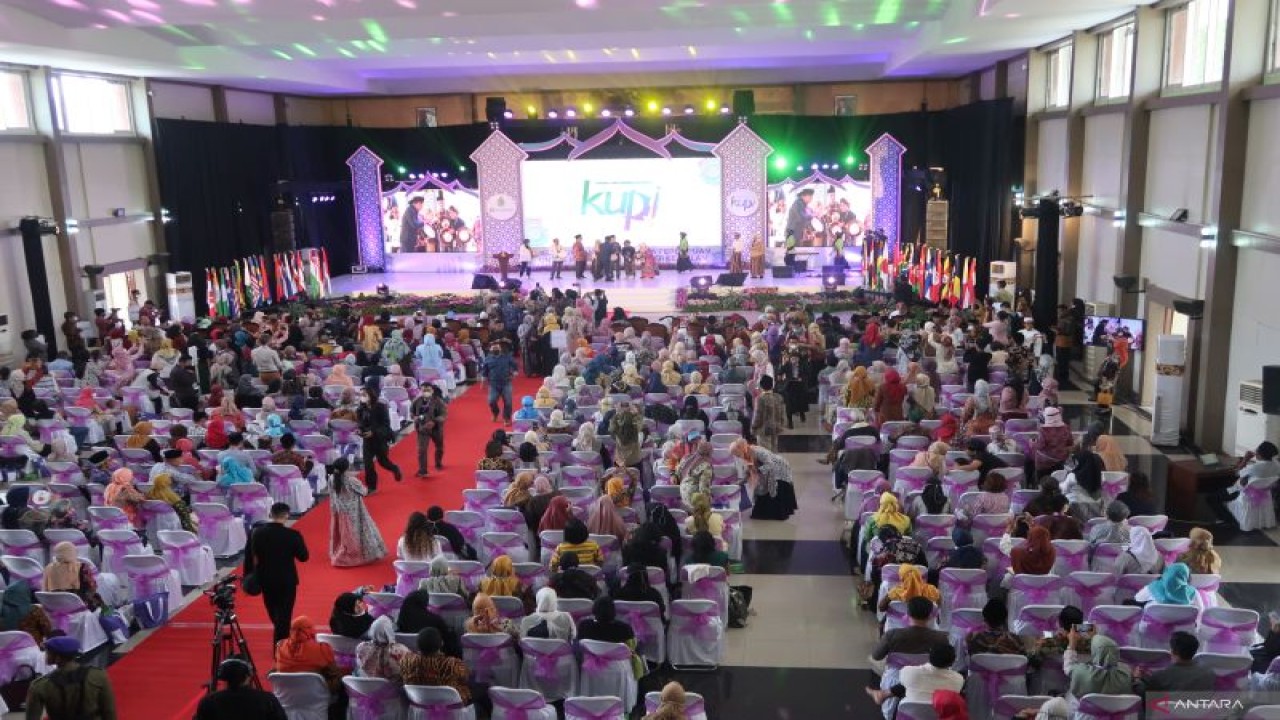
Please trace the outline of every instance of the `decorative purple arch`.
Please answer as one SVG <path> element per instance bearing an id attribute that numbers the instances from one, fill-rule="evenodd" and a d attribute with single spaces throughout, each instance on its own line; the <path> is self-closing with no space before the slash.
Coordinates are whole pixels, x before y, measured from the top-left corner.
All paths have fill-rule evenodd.
<path id="1" fill-rule="evenodd" d="M 885 233 L 891 250 L 899 244 L 901 225 L 901 205 L 902 165 L 906 147 L 886 132 L 866 148 L 870 161 L 870 177 L 872 185 L 872 227 Z"/>
<path id="2" fill-rule="evenodd" d="M 381 209 L 381 168 L 384 161 L 366 146 L 362 146 L 345 161 L 351 171 L 351 180 L 356 221 L 356 231 L 360 263 L 368 268 L 382 270 L 385 266 Z"/>

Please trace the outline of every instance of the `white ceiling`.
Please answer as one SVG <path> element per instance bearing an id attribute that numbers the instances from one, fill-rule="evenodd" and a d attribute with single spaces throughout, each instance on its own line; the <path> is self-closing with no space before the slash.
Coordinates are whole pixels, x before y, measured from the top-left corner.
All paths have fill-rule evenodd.
<path id="1" fill-rule="evenodd" d="M 417 92 L 512 92 L 524 90 L 868 80 L 907 77 L 953 77 L 1130 11 L 1136 0 L 0 0 L 0 61 L 314 94 L 394 94 Z"/>

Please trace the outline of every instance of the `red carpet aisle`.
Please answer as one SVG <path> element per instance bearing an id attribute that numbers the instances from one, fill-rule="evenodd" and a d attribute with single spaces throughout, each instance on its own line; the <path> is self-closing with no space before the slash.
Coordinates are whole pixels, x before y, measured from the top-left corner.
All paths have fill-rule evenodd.
<path id="1" fill-rule="evenodd" d="M 295 615 L 309 615 L 320 627 L 326 626 L 333 599 L 340 593 L 362 585 L 394 583 L 394 547 L 409 513 L 437 504 L 449 509 L 461 508 L 461 491 L 472 486 L 473 471 L 489 436 L 497 426 L 490 422 L 485 386 L 472 387 L 450 405 L 446 441 L 446 470 L 425 480 L 412 477 L 416 467 L 416 441 L 411 435 L 394 446 L 391 459 L 406 473 L 404 482 L 398 484 L 380 470 L 380 491 L 368 500 L 367 507 L 378 525 L 391 554 L 379 563 L 359 568 L 333 569 L 327 558 L 329 518 L 327 503 L 321 503 L 293 526 L 305 536 L 312 560 L 299 567 L 302 575 Z M 110 677 L 117 694 L 120 717 L 143 720 L 190 720 L 210 673 L 212 608 L 202 597 L 180 612 L 167 624 L 109 668 Z M 236 606 L 259 671 L 264 677 L 271 665 L 270 625 L 260 599 L 240 595 Z M 517 405 L 521 395 L 535 393 L 539 381 L 520 376 L 515 379 L 514 395 Z"/>

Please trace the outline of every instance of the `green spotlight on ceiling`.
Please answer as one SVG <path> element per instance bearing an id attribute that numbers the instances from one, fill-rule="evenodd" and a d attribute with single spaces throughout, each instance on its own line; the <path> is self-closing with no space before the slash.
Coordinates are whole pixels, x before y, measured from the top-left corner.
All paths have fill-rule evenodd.
<path id="1" fill-rule="evenodd" d="M 852 153 L 846 156 L 844 161 L 846 165 L 852 165 L 855 161 L 855 157 Z"/>
<path id="2" fill-rule="evenodd" d="M 402 175 L 406 173 L 407 171 L 406 167 L 402 166 L 398 166 L 397 171 Z"/>
<path id="3" fill-rule="evenodd" d="M 775 169 L 780 170 L 785 170 L 789 164 L 788 159 L 784 156 L 779 155 L 774 161 L 774 165 Z"/>

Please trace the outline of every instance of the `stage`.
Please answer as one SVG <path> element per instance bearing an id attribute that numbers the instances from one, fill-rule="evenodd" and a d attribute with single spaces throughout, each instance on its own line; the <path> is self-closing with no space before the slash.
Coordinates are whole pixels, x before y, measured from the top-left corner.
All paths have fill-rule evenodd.
<path id="1" fill-rule="evenodd" d="M 537 282 L 546 290 L 552 289 L 589 291 L 599 288 L 605 289 L 611 305 L 622 307 L 629 312 L 676 312 L 676 292 L 678 288 L 689 288 L 693 277 L 710 276 L 714 282 L 726 268 L 697 268 L 684 274 L 665 269 L 655 279 L 623 278 L 610 282 L 592 280 L 589 274 L 581 281 L 575 280 L 571 269 L 565 271 L 560 280 L 550 280 L 548 270 L 535 270 L 531 278 L 523 278 L 523 290 L 532 289 Z M 471 289 L 473 275 L 468 273 L 414 272 L 402 271 L 339 276 L 332 279 L 333 295 L 372 294 L 378 286 L 384 284 L 397 293 L 426 296 L 443 293 L 462 294 L 477 294 L 483 291 Z M 712 292 L 718 293 L 755 288 L 776 288 L 784 291 L 813 293 L 822 292 L 822 268 L 813 268 L 792 278 L 773 278 L 770 270 L 764 279 L 747 279 L 742 288 L 712 287 Z M 852 289 L 862 285 L 862 277 L 856 270 L 850 270 L 846 275 L 845 289 Z"/>

